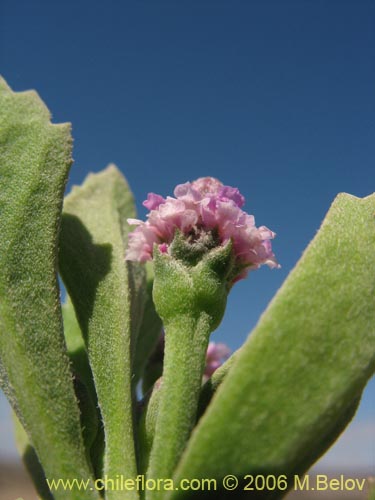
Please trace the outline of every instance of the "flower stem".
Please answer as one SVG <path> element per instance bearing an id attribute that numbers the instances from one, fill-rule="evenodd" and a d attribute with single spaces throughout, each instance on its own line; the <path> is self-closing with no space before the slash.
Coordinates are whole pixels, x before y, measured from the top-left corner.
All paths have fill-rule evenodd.
<path id="1" fill-rule="evenodd" d="M 197 408 L 205 363 L 206 352 L 211 331 L 210 317 L 203 311 L 197 318 L 186 314 L 175 316 L 171 322 L 165 326 L 165 349 L 164 366 L 159 405 L 159 411 L 156 423 L 155 435 L 149 465 L 148 478 L 172 478 L 174 470 L 184 450 L 196 420 Z M 163 496 L 163 492 L 154 492 L 149 496 L 155 498 Z"/>

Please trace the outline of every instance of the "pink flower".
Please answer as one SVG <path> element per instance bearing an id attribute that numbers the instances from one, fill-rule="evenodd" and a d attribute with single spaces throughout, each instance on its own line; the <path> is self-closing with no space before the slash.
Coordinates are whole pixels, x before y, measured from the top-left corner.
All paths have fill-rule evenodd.
<path id="1" fill-rule="evenodd" d="M 194 244 L 211 232 L 217 236 L 219 245 L 224 245 L 231 239 L 233 247 L 237 272 L 234 282 L 245 277 L 250 270 L 259 268 L 261 264 L 266 264 L 270 267 L 279 267 L 272 250 L 271 241 L 276 234 L 264 226 L 256 228 L 254 217 L 241 210 L 245 200 L 237 188 L 225 186 L 217 179 L 210 177 L 205 177 L 176 186 L 173 197 L 164 198 L 154 193 L 149 193 L 147 200 L 143 203 L 150 211 L 145 222 L 135 219 L 128 219 L 129 224 L 136 225 L 136 229 L 129 235 L 129 244 L 125 259 L 143 262 L 152 259 L 154 243 L 158 245 L 161 252 L 168 253 L 177 229 L 190 241 Z"/>
<path id="2" fill-rule="evenodd" d="M 231 351 L 227 345 L 223 343 L 210 342 L 207 349 L 206 358 L 206 364 L 204 374 L 204 379 L 206 380 L 211 377 L 214 372 L 218 369 L 229 356 Z"/>

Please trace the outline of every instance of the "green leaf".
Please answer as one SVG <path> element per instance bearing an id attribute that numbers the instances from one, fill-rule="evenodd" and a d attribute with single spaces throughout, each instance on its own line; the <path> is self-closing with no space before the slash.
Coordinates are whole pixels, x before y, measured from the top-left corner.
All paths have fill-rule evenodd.
<path id="1" fill-rule="evenodd" d="M 49 112 L 35 92 L 13 93 L 4 81 L 0 79 L 0 169 L 1 177 L 0 200 L 0 365 L 1 383 L 12 405 L 28 434 L 48 478 L 90 478 L 91 472 L 86 460 L 80 424 L 79 411 L 74 392 L 72 378 L 64 339 L 58 286 L 56 274 L 58 233 L 64 188 L 71 161 L 71 141 L 69 124 L 51 125 Z M 74 499 L 97 498 L 96 493 L 89 491 L 83 492 L 58 490 L 54 494 L 56 499 Z"/>
<path id="2" fill-rule="evenodd" d="M 160 394 L 160 389 L 161 383 L 155 384 L 152 392 L 144 402 L 145 407 L 143 408 L 143 412 L 140 419 L 138 427 L 139 437 L 140 459 L 140 474 L 146 474 L 149 462 L 150 454 L 155 435 L 156 421 L 159 410 Z"/>
<path id="3" fill-rule="evenodd" d="M 154 277 L 153 267 L 152 263 L 148 262 L 146 263 L 147 283 L 147 293 L 143 317 L 138 336 L 136 346 L 134 364 L 134 383 L 136 383 L 145 375 L 143 382 L 143 392 L 145 394 L 155 381 L 153 374 L 147 373 L 145 374 L 145 369 L 147 372 L 147 363 L 157 344 L 162 331 L 162 322 L 155 309 L 152 297 L 152 293 Z"/>
<path id="4" fill-rule="evenodd" d="M 65 338 L 68 355 L 72 363 L 74 373 L 79 375 L 79 376 L 88 387 L 95 393 L 95 387 L 93 382 L 91 369 L 89 363 L 85 342 L 74 309 L 71 299 L 67 297 L 66 303 L 62 305 L 62 309 L 64 329 Z"/>
<path id="5" fill-rule="evenodd" d="M 124 262 L 124 255 L 128 229 L 126 218 L 135 216 L 133 197 L 124 178 L 115 166 L 110 166 L 101 173 L 89 175 L 81 187 L 75 187 L 65 200 L 60 245 L 60 270 L 75 308 L 86 344 L 104 426 L 105 440 L 104 473 L 111 479 L 121 474 L 128 478 L 135 478 L 137 474 L 133 424 L 132 373 L 131 355 L 139 318 L 131 319 L 131 311 L 140 310 L 141 306 L 134 304 L 134 300 L 143 300 L 142 294 L 134 288 L 134 284 L 142 285 L 139 275 L 142 271 L 140 264 Z M 107 499 L 130 499 L 139 497 L 137 491 L 107 491 Z"/>
<path id="6" fill-rule="evenodd" d="M 76 317 L 73 305 L 69 297 L 62 308 L 65 338 L 66 342 L 68 355 L 72 363 L 72 367 L 74 378 L 75 391 L 78 399 L 81 416 L 81 424 L 86 451 L 90 461 L 96 473 L 101 469 L 101 457 L 98 451 L 103 449 L 103 445 L 99 447 L 97 442 L 100 427 L 99 423 L 101 420 L 93 378 L 83 337 L 79 324 Z"/>
<path id="7" fill-rule="evenodd" d="M 224 380 L 227 376 L 237 357 L 240 351 L 239 349 L 231 355 L 229 359 L 222 364 L 212 375 L 205 383 L 202 388 L 199 399 L 198 408 L 198 419 L 202 416 L 212 399 L 214 395 Z"/>
<path id="8" fill-rule="evenodd" d="M 17 416 L 13 412 L 13 421 L 15 438 L 18 451 L 26 468 L 30 475 L 37 493 L 41 500 L 53 500 L 52 493 L 48 487 L 43 469 L 39 461 L 36 453 L 30 442 L 30 441 Z"/>
<path id="9" fill-rule="evenodd" d="M 319 232 L 260 320 L 255 330 L 241 350 L 231 369 L 196 428 L 176 473 L 176 478 L 218 478 L 218 485 L 226 474 L 236 474 L 240 480 L 247 474 L 299 474 L 306 470 L 333 441 L 351 418 L 361 392 L 374 369 L 375 359 L 375 313 L 374 302 L 375 280 L 375 195 L 360 199 L 341 193 L 334 202 Z M 259 493 L 259 497 L 280 498 L 280 492 Z M 170 496 L 175 499 L 194 495 L 177 491 Z M 242 497 L 247 493 L 238 488 L 230 497 Z M 225 490 L 220 493 L 225 499 Z"/>
<path id="10" fill-rule="evenodd" d="M 369 488 L 367 500 L 375 500 L 375 479 L 373 476 L 370 478 L 368 478 L 368 484 L 369 484 L 368 488 Z"/>

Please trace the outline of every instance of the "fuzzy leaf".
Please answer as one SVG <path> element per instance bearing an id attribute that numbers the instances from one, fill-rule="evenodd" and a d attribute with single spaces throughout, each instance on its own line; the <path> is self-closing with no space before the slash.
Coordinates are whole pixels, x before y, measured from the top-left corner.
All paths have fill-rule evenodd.
<path id="1" fill-rule="evenodd" d="M 124 254 L 128 229 L 126 218 L 135 216 L 133 197 L 124 178 L 115 166 L 110 166 L 100 173 L 89 175 L 81 187 L 75 187 L 65 200 L 61 235 L 60 270 L 76 311 L 86 344 L 104 426 L 105 439 L 104 474 L 111 478 L 116 478 L 117 473 L 129 478 L 136 478 L 137 470 L 134 439 L 132 391 L 131 378 L 132 374 L 131 355 L 137 327 L 131 317 L 131 310 L 141 310 L 133 299 L 142 299 L 142 294 L 134 290 L 133 284 L 141 285 L 139 277 L 140 267 L 137 263 L 125 263 Z M 107 491 L 107 499 L 133 499 L 138 497 L 137 491 Z"/>
<path id="2" fill-rule="evenodd" d="M 64 331 L 68 355 L 71 361 L 74 378 L 75 391 L 78 399 L 81 416 L 81 424 L 86 451 L 96 473 L 100 470 L 101 457 L 98 451 L 103 449 L 103 445 L 99 446 L 97 441 L 100 428 L 101 415 L 98 408 L 97 399 L 93 378 L 83 337 L 79 324 L 76 317 L 73 305 L 69 297 L 67 297 L 67 301 L 62 307 Z"/>
<path id="3" fill-rule="evenodd" d="M 91 472 L 86 460 L 80 424 L 79 411 L 73 388 L 72 376 L 64 340 L 58 285 L 56 276 L 58 232 L 64 188 L 71 161 L 71 141 L 69 124 L 51 125 L 48 110 L 35 92 L 13 93 L 4 81 L 0 79 L 0 171 L 1 177 L 0 200 L 0 370 L 2 386 L 30 438 L 48 478 L 90 478 Z M 60 490 L 54 493 L 55 499 L 94 499 L 98 496 L 92 491 L 81 492 Z"/>
<path id="4" fill-rule="evenodd" d="M 62 306 L 65 339 L 67 348 L 68 355 L 72 363 L 74 373 L 77 374 L 90 389 L 90 391 L 95 391 L 85 343 L 80 326 L 79 326 L 71 299 L 68 296 L 66 301 Z"/>
<path id="5" fill-rule="evenodd" d="M 160 405 L 160 384 L 155 384 L 152 392 L 144 402 L 145 406 L 138 425 L 140 456 L 140 474 L 146 474 L 155 433 L 156 423 Z"/>
<path id="6" fill-rule="evenodd" d="M 243 484 L 245 474 L 301 474 L 328 448 L 352 417 L 362 390 L 374 370 L 375 358 L 375 311 L 374 302 L 375 280 L 375 195 L 362 199 L 341 193 L 334 202 L 319 232 L 260 320 L 255 330 L 241 350 L 231 369 L 196 428 L 176 473 L 176 478 L 218 478 L 218 485 L 226 474 L 235 474 Z M 234 493 L 216 492 L 222 498 L 247 498 L 248 492 L 239 487 Z M 283 494 L 276 492 L 257 492 L 257 498 L 279 498 Z M 191 498 L 195 493 L 175 491 L 170 498 Z"/>
<path id="7" fill-rule="evenodd" d="M 145 368 L 147 372 L 147 363 L 159 340 L 162 330 L 162 324 L 161 320 L 156 312 L 152 297 L 152 293 L 154 277 L 152 262 L 146 263 L 147 281 L 147 293 L 142 323 L 141 323 L 136 345 L 134 367 L 134 383 L 138 382 L 143 375 L 143 391 L 144 395 L 156 380 L 146 372 L 145 374 Z"/>
<path id="8" fill-rule="evenodd" d="M 29 440 L 28 436 L 14 412 L 12 413 L 14 430 L 17 449 L 27 470 L 31 477 L 35 488 L 41 500 L 54 500 L 51 492 L 47 485 L 45 475 L 37 456 L 37 455 Z"/>

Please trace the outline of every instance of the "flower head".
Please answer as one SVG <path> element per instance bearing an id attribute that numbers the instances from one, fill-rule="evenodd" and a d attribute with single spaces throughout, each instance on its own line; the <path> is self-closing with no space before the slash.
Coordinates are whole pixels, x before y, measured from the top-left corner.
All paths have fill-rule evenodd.
<path id="1" fill-rule="evenodd" d="M 127 260 L 144 262 L 153 258 L 154 244 L 158 246 L 160 252 L 169 254 L 177 231 L 181 234 L 191 247 L 209 250 L 218 246 L 224 246 L 231 240 L 236 271 L 232 281 L 236 281 L 246 276 L 249 270 L 256 269 L 262 264 L 266 264 L 271 267 L 279 267 L 272 251 L 270 240 L 274 238 L 275 234 L 265 226 L 256 227 L 254 217 L 248 214 L 241 209 L 245 202 L 244 198 L 237 188 L 225 186 L 218 180 L 212 177 L 205 177 L 176 186 L 173 197 L 164 197 L 150 192 L 143 205 L 150 210 L 146 222 L 135 219 L 128 219 L 129 224 L 136 225 L 136 229 L 129 235 L 129 244 L 126 256 Z"/>

